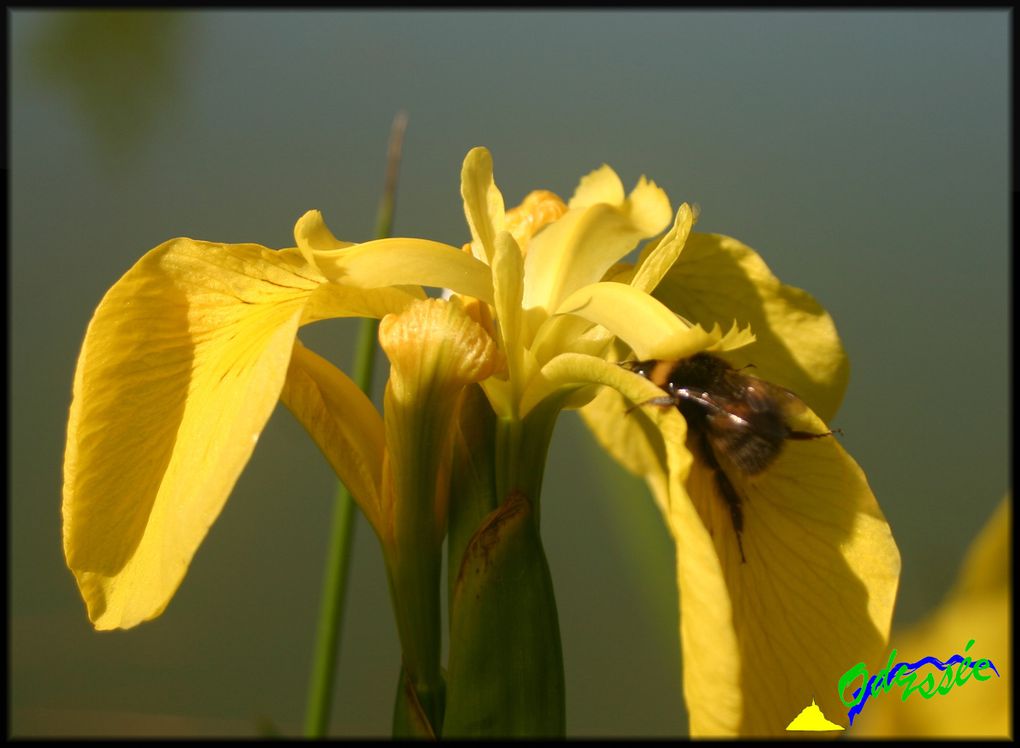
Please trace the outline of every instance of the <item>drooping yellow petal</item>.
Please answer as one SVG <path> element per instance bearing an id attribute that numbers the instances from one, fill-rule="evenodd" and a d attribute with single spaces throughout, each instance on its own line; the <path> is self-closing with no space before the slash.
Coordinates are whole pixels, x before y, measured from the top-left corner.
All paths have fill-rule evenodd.
<path id="1" fill-rule="evenodd" d="M 281 390 L 305 302 L 323 280 L 294 250 L 276 252 L 256 245 L 223 245 L 176 238 L 149 252 L 106 294 L 89 325 L 76 369 L 65 453 L 63 503 L 65 556 L 77 579 L 94 625 L 101 629 L 132 626 L 160 614 L 179 584 L 191 559 L 249 457 Z"/>
<path id="2" fill-rule="evenodd" d="M 808 441 L 787 441 L 777 461 L 761 474 L 752 477 L 730 469 L 727 475 L 742 498 L 744 564 L 740 559 L 730 510 L 716 490 L 714 473 L 697 460 L 686 487 L 714 541 L 731 604 L 741 666 L 729 679 L 730 687 L 748 695 L 732 733 L 745 736 L 782 736 L 789 721 L 814 699 L 828 719 L 847 727 L 846 713 L 834 686 L 844 671 L 860 660 L 881 657 L 887 642 L 900 571 L 900 557 L 889 527 L 860 469 L 832 436 Z M 704 693 L 686 691 L 691 715 L 715 713 L 715 689 Z M 690 648 L 709 648 L 717 632 L 701 628 L 691 631 Z M 802 416 L 806 431 L 824 434 L 825 426 L 810 412 Z M 689 599 L 681 586 L 682 599 Z"/>
<path id="3" fill-rule="evenodd" d="M 466 219 L 472 235 L 472 253 L 477 259 L 485 261 L 491 265 L 494 252 L 496 235 L 505 229 L 504 201 L 502 195 L 494 183 L 492 157 L 485 147 L 475 147 L 469 151 L 463 163 L 461 175 L 461 191 Z"/>
<path id="4" fill-rule="evenodd" d="M 296 340 L 281 399 L 310 434 L 377 532 L 381 526 L 380 489 L 384 448 L 384 433 L 382 419 L 370 400 L 346 374 Z"/>
<path id="5" fill-rule="evenodd" d="M 642 378 L 617 366 L 615 375 L 603 378 L 608 386 L 581 411 L 599 442 L 629 469 L 646 477 L 676 545 L 676 566 L 680 598 L 680 638 L 683 655 L 683 685 L 688 704 L 692 737 L 736 736 L 744 708 L 745 694 L 739 687 L 742 664 L 733 618 L 733 606 L 711 532 L 705 525 L 687 494 L 688 479 L 694 466 L 689 450 L 674 447 L 685 443 L 686 429 L 670 420 L 680 415 L 674 407 L 637 406 L 663 394 L 657 387 L 647 388 L 632 380 Z M 543 369 L 554 379 L 570 358 L 565 353 Z"/>
<path id="6" fill-rule="evenodd" d="M 806 441 L 787 440 L 776 463 L 754 477 L 732 470 L 726 473 L 742 498 L 743 546 L 748 561 L 741 563 L 731 512 L 716 489 L 715 474 L 698 459 L 681 484 L 676 483 L 666 468 L 673 453 L 691 454 L 689 446 L 646 426 L 648 416 L 661 409 L 677 412 L 672 406 L 648 404 L 623 416 L 630 403 L 606 389 L 581 412 L 601 443 L 626 467 L 645 476 L 677 542 L 685 689 L 693 736 L 780 735 L 791 719 L 815 698 L 828 718 L 846 725 L 846 709 L 839 703 L 834 686 L 843 672 L 864 657 L 881 654 L 888 632 L 899 574 L 899 555 L 887 525 L 860 469 L 832 436 Z M 791 417 L 795 429 L 817 433 L 827 430 L 808 410 Z M 709 537 L 710 556 L 691 539 Z M 730 650 L 720 645 L 723 636 L 732 636 Z"/>
<path id="7" fill-rule="evenodd" d="M 584 286 L 599 281 L 610 267 L 635 247 L 640 240 L 655 235 L 668 224 L 671 213 L 668 197 L 653 183 L 642 179 L 626 199 L 615 187 L 619 180 L 609 167 L 604 167 L 584 180 L 570 204 L 569 212 L 532 239 L 527 253 L 525 270 L 526 286 L 523 301 L 525 308 L 539 307 L 550 311 L 558 306 L 565 297 Z"/>
<path id="8" fill-rule="evenodd" d="M 730 737 L 740 734 L 741 718 L 749 701 L 759 698 L 759 694 L 742 689 L 741 676 L 746 666 L 736 623 L 735 602 L 729 593 L 713 541 L 711 528 L 705 526 L 688 496 L 687 473 L 675 467 L 690 452 L 674 447 L 679 441 L 666 437 L 669 468 L 668 477 L 667 523 L 676 547 L 676 562 L 680 604 L 680 641 L 683 654 L 683 684 L 688 713 L 691 737 Z"/>
<path id="9" fill-rule="evenodd" d="M 694 232 L 690 234 L 681 254 L 654 291 L 654 295 L 674 311 L 691 321 L 707 327 L 715 323 L 728 326 L 734 318 L 752 327 L 758 342 L 727 358 L 737 367 L 754 363 L 756 375 L 792 390 L 826 421 L 832 420 L 840 403 L 849 377 L 849 365 L 831 317 L 810 295 L 799 289 L 782 284 L 753 250 L 735 239 L 719 235 Z"/>

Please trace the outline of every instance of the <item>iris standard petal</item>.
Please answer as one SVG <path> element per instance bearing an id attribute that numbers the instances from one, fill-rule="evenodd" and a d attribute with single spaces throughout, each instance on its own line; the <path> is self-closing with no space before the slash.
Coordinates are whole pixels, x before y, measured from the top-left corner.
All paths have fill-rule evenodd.
<path id="1" fill-rule="evenodd" d="M 647 249 L 634 272 L 633 279 L 629 281 L 633 287 L 650 294 L 658 285 L 680 255 L 693 226 L 694 217 L 690 206 L 684 202 L 678 210 L 673 226 L 654 246 Z"/>
<path id="2" fill-rule="evenodd" d="M 613 205 L 621 205 L 625 199 L 625 194 L 622 182 L 614 170 L 607 163 L 582 177 L 568 205 L 570 209 L 583 209 L 601 203 Z"/>
<path id="3" fill-rule="evenodd" d="M 528 249 L 525 268 L 526 285 L 523 303 L 525 308 L 539 307 L 552 311 L 566 297 L 577 289 L 600 280 L 609 268 L 635 247 L 639 241 L 654 235 L 667 226 L 671 213 L 668 198 L 662 190 L 643 179 L 628 198 L 617 204 L 601 202 L 584 207 L 571 208 L 566 214 L 532 239 Z"/>
<path id="4" fill-rule="evenodd" d="M 693 232 L 689 237 L 679 257 L 652 293 L 668 307 L 692 322 L 707 326 L 716 323 L 726 326 L 735 318 L 751 325 L 758 343 L 728 358 L 736 367 L 754 363 L 756 375 L 793 391 L 827 422 L 835 415 L 848 382 L 849 364 L 831 317 L 808 293 L 780 282 L 753 249 L 730 237 Z"/>
<path id="5" fill-rule="evenodd" d="M 65 556 L 77 579 L 94 625 L 101 629 L 129 627 L 160 614 L 181 581 L 191 559 L 249 457 L 280 392 L 305 302 L 322 280 L 294 250 L 276 252 L 256 245 L 223 245 L 176 238 L 149 252 L 106 293 L 89 325 L 76 370 L 65 454 L 63 504 Z"/>
<path id="6" fill-rule="evenodd" d="M 505 209 L 502 195 L 494 183 L 491 153 L 483 147 L 474 147 L 467 155 L 463 163 L 461 175 L 461 191 L 466 219 L 472 235 L 472 253 L 477 259 L 485 261 L 491 265 L 495 246 L 495 239 L 498 233 L 505 229 Z"/>

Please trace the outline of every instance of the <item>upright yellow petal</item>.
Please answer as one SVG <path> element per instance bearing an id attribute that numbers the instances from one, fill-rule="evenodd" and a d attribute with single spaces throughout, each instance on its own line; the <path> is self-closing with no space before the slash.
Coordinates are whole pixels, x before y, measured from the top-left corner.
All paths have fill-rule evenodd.
<path id="1" fill-rule="evenodd" d="M 277 252 L 255 245 L 221 245 L 176 238 L 149 252 L 106 294 L 89 325 L 76 370 L 65 454 L 63 515 L 65 555 L 86 600 L 90 618 L 99 629 L 129 627 L 160 614 L 178 586 L 191 559 L 249 457 L 280 392 L 305 302 L 321 281 L 295 250 Z"/>
<path id="2" fill-rule="evenodd" d="M 684 247 L 693 225 L 693 213 L 688 203 L 683 203 L 678 210 L 673 227 L 652 247 L 648 249 L 647 254 L 635 269 L 633 279 L 629 281 L 633 287 L 650 294 L 659 284 L 663 278 L 676 261 Z"/>
<path id="3" fill-rule="evenodd" d="M 491 265 L 494 252 L 496 235 L 505 229 L 505 217 L 503 196 L 494 183 L 492 158 L 488 150 L 482 147 L 477 147 L 470 150 L 463 163 L 461 178 L 461 191 L 466 219 L 472 235 L 472 254 L 477 258 Z"/>
<path id="4" fill-rule="evenodd" d="M 601 203 L 616 205 L 622 204 L 625 198 L 624 187 L 618 175 L 610 166 L 604 164 L 597 169 L 582 177 L 568 205 L 569 209 L 583 209 Z"/>
<path id="5" fill-rule="evenodd" d="M 525 270 L 526 284 L 524 299 L 525 308 L 537 307 L 552 311 L 570 294 L 583 286 L 599 281 L 613 265 L 636 246 L 639 241 L 659 233 L 669 222 L 671 211 L 667 195 L 653 183 L 642 178 L 628 197 L 623 198 L 622 189 L 617 189 L 619 180 L 609 167 L 604 167 L 584 179 L 569 206 L 571 210 L 532 239 L 527 253 Z"/>

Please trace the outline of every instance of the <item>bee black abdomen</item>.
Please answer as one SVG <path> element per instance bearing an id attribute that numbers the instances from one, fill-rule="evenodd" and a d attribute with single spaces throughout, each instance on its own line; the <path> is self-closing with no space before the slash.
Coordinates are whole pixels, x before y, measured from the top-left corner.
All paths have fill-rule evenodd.
<path id="1" fill-rule="evenodd" d="M 790 432 L 784 420 L 779 413 L 772 411 L 764 411 L 747 414 L 744 425 L 726 428 L 715 422 L 710 432 L 710 438 L 716 448 L 725 455 L 742 471 L 751 475 L 759 474 L 775 461 L 781 451 L 785 439 L 789 436 Z M 709 420 L 714 422 L 727 418 L 726 414 L 709 416 Z"/>

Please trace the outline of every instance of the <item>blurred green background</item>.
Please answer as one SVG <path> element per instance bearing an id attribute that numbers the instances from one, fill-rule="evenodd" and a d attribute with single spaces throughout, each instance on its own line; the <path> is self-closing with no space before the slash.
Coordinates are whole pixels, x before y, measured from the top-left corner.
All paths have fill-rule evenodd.
<path id="1" fill-rule="evenodd" d="M 664 187 L 672 199 L 701 205 L 699 229 L 733 235 L 757 249 L 782 281 L 807 289 L 832 312 L 850 356 L 853 376 L 839 416 L 843 444 L 864 468 L 902 549 L 903 573 L 896 625 L 915 622 L 940 601 L 967 545 L 1009 487 L 1009 12 L 260 12 L 82 13 L 9 11 L 10 238 L 9 729 L 14 735 L 256 734 L 265 724 L 292 735 L 301 727 L 334 479 L 326 463 L 285 408 L 275 413 L 241 479 L 165 615 L 130 632 L 94 633 L 60 550 L 61 463 L 73 368 L 87 321 L 106 289 L 148 249 L 174 236 L 289 247 L 293 222 L 307 209 L 320 208 L 337 236 L 357 242 L 371 237 L 391 118 L 401 108 L 409 114 L 394 231 L 460 245 L 467 234 L 458 192 L 461 160 L 471 146 L 488 146 L 508 205 L 541 186 L 567 197 L 582 174 L 609 162 L 630 187 L 644 173 Z M 687 731 L 680 682 L 672 548 L 645 489 L 600 454 L 574 413 L 557 426 L 543 500 L 543 533 L 557 591 L 567 673 L 569 735 L 682 735 Z M 387 735 L 400 657 L 380 554 L 368 525 L 360 521 L 332 734 Z M 355 327 L 339 321 L 305 328 L 304 341 L 342 366 L 349 363 Z"/>

